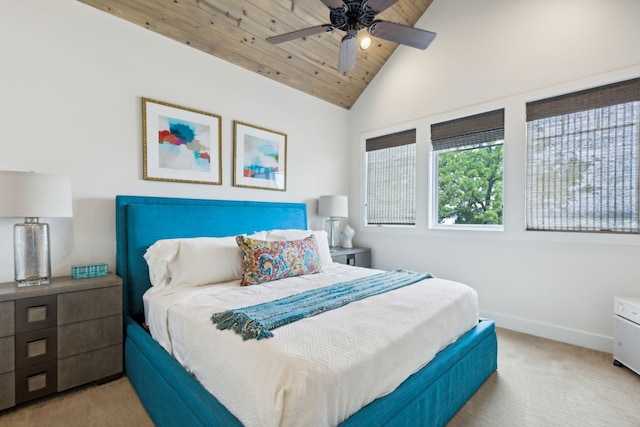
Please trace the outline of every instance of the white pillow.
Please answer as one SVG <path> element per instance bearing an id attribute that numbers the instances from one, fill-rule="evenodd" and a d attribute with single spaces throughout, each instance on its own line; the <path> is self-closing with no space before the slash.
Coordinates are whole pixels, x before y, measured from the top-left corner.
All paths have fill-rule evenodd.
<path id="1" fill-rule="evenodd" d="M 225 237 L 206 237 L 159 240 L 147 250 L 144 257 L 148 264 L 150 280 L 152 285 L 161 287 L 194 286 L 225 282 L 242 278 L 242 254 L 235 241 L 235 236 L 227 236 Z M 263 231 L 250 235 L 251 238 L 265 240 L 267 233 Z"/>
<path id="2" fill-rule="evenodd" d="M 322 230 L 281 229 L 278 229 L 276 230 L 271 230 L 267 232 L 267 240 L 298 240 L 306 238 L 313 234 L 315 236 L 318 243 L 318 248 L 320 263 L 322 265 L 328 265 L 333 263 L 328 242 L 328 235 L 326 231 Z"/>
<path id="3" fill-rule="evenodd" d="M 171 275 L 170 286 L 197 286 L 239 279 L 242 275 L 242 254 L 235 241 L 235 236 L 218 238 L 210 238 L 204 237 L 200 238 L 184 239 L 180 241 L 177 256 L 170 262 L 168 267 Z"/>
<path id="4" fill-rule="evenodd" d="M 165 287 L 170 279 L 169 264 L 174 258 L 178 251 L 180 239 L 164 239 L 156 242 L 146 250 L 144 257 L 148 265 L 150 281 L 152 285 L 161 289 Z"/>

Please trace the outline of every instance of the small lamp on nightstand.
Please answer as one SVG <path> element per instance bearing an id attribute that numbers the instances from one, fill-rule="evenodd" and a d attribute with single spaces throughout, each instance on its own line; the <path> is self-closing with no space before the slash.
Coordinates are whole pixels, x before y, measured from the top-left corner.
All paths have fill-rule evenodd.
<path id="1" fill-rule="evenodd" d="M 70 177 L 66 177 L 30 172 L 0 171 L 0 217 L 25 217 L 24 223 L 14 225 L 14 259 L 15 279 L 19 286 L 26 286 L 48 284 L 51 276 L 50 257 L 49 230 L 48 224 L 39 222 L 39 217 L 72 217 L 72 202 Z"/>
<path id="2" fill-rule="evenodd" d="M 339 218 L 344 218 L 348 217 L 348 199 L 346 196 L 336 195 L 330 195 L 326 196 L 320 196 L 318 206 L 318 216 L 330 217 L 327 221 L 327 230 L 330 249 L 336 249 L 339 245 L 339 237 L 337 229 Z"/>

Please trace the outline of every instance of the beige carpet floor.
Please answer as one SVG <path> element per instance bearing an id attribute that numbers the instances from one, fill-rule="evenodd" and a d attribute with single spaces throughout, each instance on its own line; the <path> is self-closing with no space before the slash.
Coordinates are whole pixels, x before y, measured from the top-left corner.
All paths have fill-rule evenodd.
<path id="1" fill-rule="evenodd" d="M 627 369 L 612 366 L 612 355 L 505 330 L 499 328 L 499 370 L 491 376 L 449 423 L 448 427 L 498 427 L 597 426 L 640 427 L 640 376 Z M 23 427 L 48 426 L 52 427 L 153 426 L 126 377 L 106 384 L 86 386 L 0 412 L 0 426 Z"/>
<path id="2" fill-rule="evenodd" d="M 614 366 L 611 354 L 596 351 L 502 329 L 498 329 L 498 371 L 491 376 L 449 423 L 448 427 L 496 427 L 521 426 L 544 427 L 558 426 L 603 427 L 607 426 L 626 427 L 640 427 L 640 376 L 628 369 Z"/>

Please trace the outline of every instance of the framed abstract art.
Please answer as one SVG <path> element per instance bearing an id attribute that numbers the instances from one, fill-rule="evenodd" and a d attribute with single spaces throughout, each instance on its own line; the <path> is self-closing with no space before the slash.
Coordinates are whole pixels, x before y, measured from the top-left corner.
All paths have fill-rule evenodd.
<path id="1" fill-rule="evenodd" d="M 287 138 L 286 134 L 255 126 L 234 120 L 234 161 L 233 186 L 282 191 L 286 191 L 286 172 Z"/>
<path id="2" fill-rule="evenodd" d="M 218 185 L 222 184 L 221 163 L 221 116 L 143 97 L 143 179 L 150 180 Z"/>

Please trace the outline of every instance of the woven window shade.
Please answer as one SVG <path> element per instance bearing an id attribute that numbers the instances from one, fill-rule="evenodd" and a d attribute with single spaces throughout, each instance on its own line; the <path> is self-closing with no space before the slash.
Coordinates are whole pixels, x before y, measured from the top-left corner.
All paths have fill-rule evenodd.
<path id="1" fill-rule="evenodd" d="M 529 103 L 527 105 L 526 221 L 528 230 L 575 231 L 637 233 L 640 229 L 639 205 L 640 121 L 640 78 Z"/>
<path id="2" fill-rule="evenodd" d="M 435 124 L 431 125 L 431 137 L 433 149 L 437 151 L 442 150 L 484 144 L 504 139 L 504 109 L 501 109 Z"/>
<path id="3" fill-rule="evenodd" d="M 366 140 L 367 168 L 367 191 L 366 220 L 368 225 L 415 225 L 416 173 L 416 129 L 412 129 Z"/>
<path id="4" fill-rule="evenodd" d="M 528 122 L 539 119 L 563 115 L 577 112 L 590 110 L 640 100 L 640 78 L 634 79 L 598 87 L 555 97 L 526 103 L 526 113 Z"/>
<path id="5" fill-rule="evenodd" d="M 416 143 L 416 129 L 411 129 L 409 130 L 403 131 L 391 134 L 368 139 L 366 141 L 366 150 L 367 152 L 410 144 Z"/>

